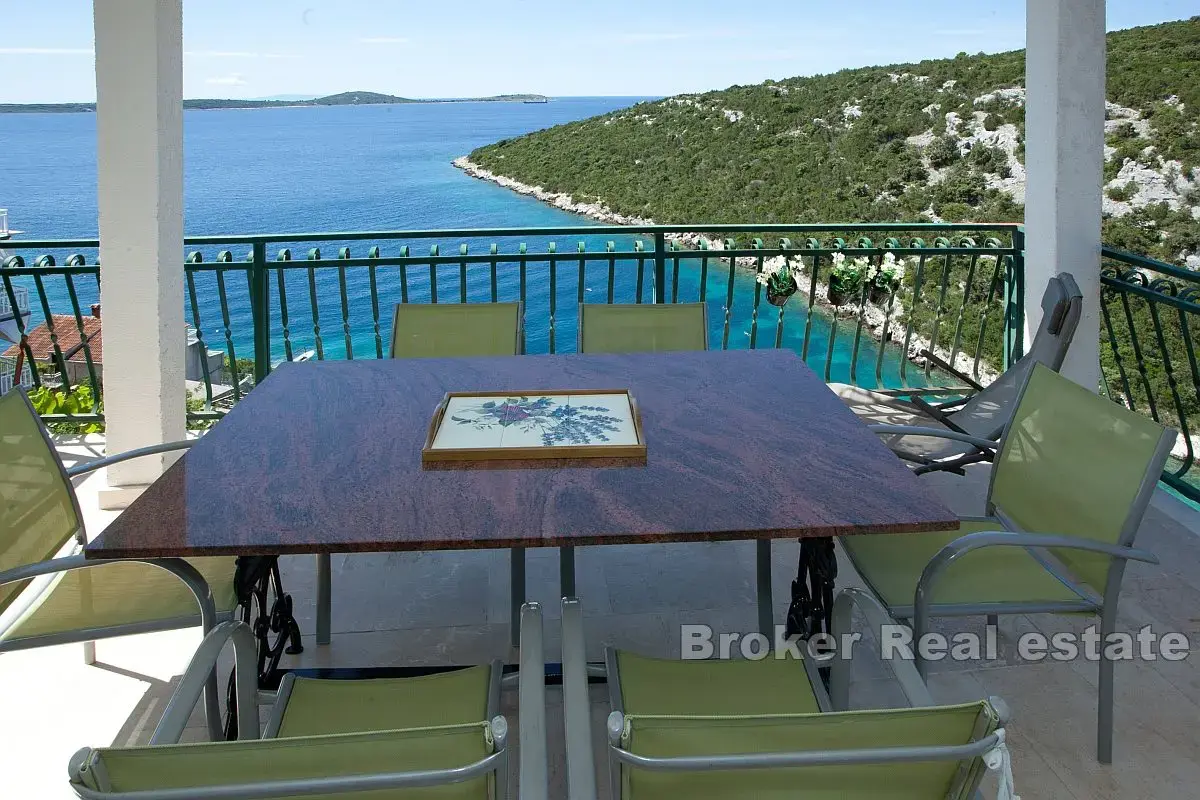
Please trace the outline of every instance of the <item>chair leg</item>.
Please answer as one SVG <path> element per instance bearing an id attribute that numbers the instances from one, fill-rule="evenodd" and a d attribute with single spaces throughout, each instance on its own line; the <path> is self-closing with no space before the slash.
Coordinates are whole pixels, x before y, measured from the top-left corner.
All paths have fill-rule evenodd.
<path id="1" fill-rule="evenodd" d="M 512 647 L 516 648 L 520 647 L 520 628 L 521 608 L 525 601 L 526 591 L 526 584 L 525 571 L 526 565 L 524 548 L 511 548 L 510 553 L 510 634 Z"/>
<path id="2" fill-rule="evenodd" d="M 1103 764 L 1111 764 L 1113 759 L 1114 665 L 1113 661 L 1105 657 L 1102 640 L 1099 668 L 1098 724 L 1097 735 L 1097 760 Z"/>
<path id="3" fill-rule="evenodd" d="M 83 642 L 83 658 L 84 664 L 90 666 L 95 665 L 97 659 L 96 654 L 95 640 L 93 640 Z"/>
<path id="4" fill-rule="evenodd" d="M 329 645 L 331 637 L 331 556 L 327 553 L 320 553 L 316 555 L 317 577 L 316 641 L 318 645 Z"/>
<path id="5" fill-rule="evenodd" d="M 570 546 L 559 547 L 560 553 L 560 591 L 561 597 L 576 597 L 576 589 L 574 547 Z"/>

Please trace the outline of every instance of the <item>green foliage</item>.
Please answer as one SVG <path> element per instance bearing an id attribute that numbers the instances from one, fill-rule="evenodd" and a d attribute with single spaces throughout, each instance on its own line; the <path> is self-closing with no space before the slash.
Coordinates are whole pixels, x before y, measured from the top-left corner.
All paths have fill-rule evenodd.
<path id="1" fill-rule="evenodd" d="M 598 199 L 617 212 L 667 223 L 737 223 L 755 220 L 786 223 L 927 221 L 930 205 L 943 219 L 1021 220 L 1024 209 L 1009 196 L 987 188 L 987 178 L 1005 177 L 1008 159 L 977 145 L 965 159 L 944 132 L 947 112 L 969 121 L 978 112 L 987 131 L 1011 124 L 1018 129 L 1015 157 L 1024 164 L 1024 106 L 998 94 L 976 106 L 976 98 L 1025 83 L 1023 50 L 783 79 L 637 104 L 631 108 L 502 141 L 473 151 L 471 159 L 492 171 L 580 199 Z M 1152 122 L 1151 138 L 1140 137 L 1131 125 L 1121 125 L 1109 139 L 1118 152 L 1106 165 L 1105 181 L 1115 178 L 1126 158 L 1142 160 L 1145 147 L 1183 163 L 1185 173 L 1200 164 L 1200 17 L 1191 20 L 1114 32 L 1108 36 L 1108 95 L 1113 102 L 1140 110 Z M 1172 215 L 1146 253 L 1179 264 L 1180 245 L 1200 223 Z M 1140 214 L 1105 222 L 1121 238 L 1137 238 L 1149 216 Z M 950 170 L 949 185 L 928 184 L 928 167 Z M 933 141 L 923 149 L 909 137 L 933 133 Z"/>
<path id="2" fill-rule="evenodd" d="M 83 383 L 72 387 L 69 391 L 60 387 L 41 386 L 30 391 L 28 396 L 36 412 L 40 415 L 89 415 L 95 413 L 102 413 L 102 404 L 96 404 L 91 383 Z M 102 432 L 104 428 L 101 422 L 50 422 L 47 427 L 51 432 L 57 434 L 82 434 Z"/>
<path id="3" fill-rule="evenodd" d="M 1136 194 L 1138 186 L 1136 181 L 1130 181 L 1124 185 L 1112 186 L 1107 188 L 1106 193 L 1109 198 L 1115 201 L 1123 202 L 1129 200 Z"/>
<path id="4" fill-rule="evenodd" d="M 859 298 L 868 276 L 869 266 L 865 259 L 837 259 L 831 268 L 827 278 L 827 283 L 830 301 L 838 305 L 844 302 L 854 302 Z"/>
<path id="5" fill-rule="evenodd" d="M 1008 162 L 1008 155 L 1003 149 L 984 145 L 976 145 L 970 152 L 970 163 L 981 172 L 995 174 L 1002 178 L 1010 177 L 1011 173 Z"/>
<path id="6" fill-rule="evenodd" d="M 229 355 L 225 353 L 224 358 L 224 368 L 231 381 L 240 381 L 249 378 L 253 381 L 254 373 L 254 360 L 249 358 L 240 358 L 236 359 L 236 377 L 233 369 Z"/>
<path id="7" fill-rule="evenodd" d="M 189 393 L 186 399 L 186 412 L 189 414 L 203 412 L 207 410 L 205 407 L 205 398 L 201 396 L 193 395 Z M 216 420 L 202 419 L 188 419 L 187 424 L 188 429 L 193 430 L 206 430 L 212 427 L 216 422 Z"/>
<path id="8" fill-rule="evenodd" d="M 36 412 L 40 415 L 80 415 L 103 414 L 103 399 L 96 403 L 91 384 L 86 382 L 74 386 L 68 391 L 58 387 L 44 385 L 30 391 L 28 396 Z M 102 421 L 73 422 L 54 422 L 46 424 L 51 433 L 69 435 L 99 433 L 106 430 Z M 204 411 L 204 398 L 188 394 L 186 401 L 186 411 L 190 413 Z M 188 420 L 188 429 L 205 430 L 214 425 L 216 420 Z"/>
<path id="9" fill-rule="evenodd" d="M 1024 86 L 1025 53 L 1015 51 L 882 67 L 869 67 L 669 98 L 499 142 L 473 151 L 471 160 L 499 174 L 581 199 L 600 200 L 617 213 L 650 218 L 665 224 L 744 223 L 925 222 L 931 211 L 946 221 L 1022 221 L 1025 209 L 994 185 L 1010 171 L 1004 151 L 977 144 L 963 157 L 956 142 L 945 134 L 947 113 L 957 113 L 962 134 L 976 119 L 987 132 L 1016 126 L 1015 159 L 1025 164 L 1025 107 L 997 90 Z M 1108 34 L 1108 100 L 1139 111 L 1151 126 L 1146 137 L 1130 122 L 1115 127 L 1107 141 L 1115 150 L 1104 166 L 1105 183 L 1115 180 L 1128 159 L 1160 170 L 1160 159 L 1178 159 L 1185 176 L 1200 168 L 1200 16 L 1189 20 Z M 945 347 L 977 352 L 993 367 L 1002 367 L 1002 270 L 994 259 L 980 259 L 973 270 L 969 258 L 934 257 L 905 275 L 896 304 L 918 332 Z M 1104 242 L 1182 267 L 1186 253 L 1200 253 L 1200 224 L 1186 206 L 1175 211 L 1162 204 L 1103 221 Z M 1179 363 L 1180 334 L 1168 334 L 1167 356 Z M 957 309 L 965 292 L 973 298 L 959 320 L 943 309 Z M 915 273 L 927 283 L 914 299 Z M 1115 200 L 1130 190 L 1125 185 L 1109 191 Z M 1113 378 L 1113 363 L 1105 362 L 1105 377 Z M 939 181 L 930 182 L 930 167 L 940 171 Z"/>
<path id="10" fill-rule="evenodd" d="M 943 136 L 934 139 L 924 153 L 933 167 L 938 168 L 948 167 L 960 158 L 960 152 L 955 139 L 949 136 Z"/>

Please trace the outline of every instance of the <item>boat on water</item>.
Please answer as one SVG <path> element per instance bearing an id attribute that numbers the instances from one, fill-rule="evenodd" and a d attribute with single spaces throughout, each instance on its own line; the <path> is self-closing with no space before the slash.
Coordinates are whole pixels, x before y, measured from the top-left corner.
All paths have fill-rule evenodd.
<path id="1" fill-rule="evenodd" d="M 544 104 L 549 102 L 549 98 L 544 97 L 538 98 L 526 99 L 522 101 L 525 104 Z"/>

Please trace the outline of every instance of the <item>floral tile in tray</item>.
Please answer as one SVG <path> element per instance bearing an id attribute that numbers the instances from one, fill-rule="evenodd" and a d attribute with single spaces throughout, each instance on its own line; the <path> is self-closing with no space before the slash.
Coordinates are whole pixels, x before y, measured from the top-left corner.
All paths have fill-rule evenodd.
<path id="1" fill-rule="evenodd" d="M 591 390 L 587 391 L 449 393 L 436 410 L 422 454 L 423 461 L 606 457 L 611 458 L 644 457 L 646 452 L 636 403 L 627 390 Z"/>

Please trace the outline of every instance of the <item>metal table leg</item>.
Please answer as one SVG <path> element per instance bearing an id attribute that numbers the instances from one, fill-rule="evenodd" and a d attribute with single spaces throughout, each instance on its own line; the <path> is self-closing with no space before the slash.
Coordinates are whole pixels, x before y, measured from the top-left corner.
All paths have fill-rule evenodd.
<path id="1" fill-rule="evenodd" d="M 833 541 L 830 537 L 801 539 L 797 577 L 792 583 L 792 599 L 787 616 L 786 634 L 807 639 L 817 634 L 830 632 L 833 606 L 833 594 L 837 572 L 837 564 Z"/>
<path id="2" fill-rule="evenodd" d="M 562 597 L 576 597 L 576 582 L 574 546 L 563 546 L 559 548 L 560 554 L 560 592 Z"/>
<path id="3" fill-rule="evenodd" d="M 299 627 L 293 615 L 291 597 L 283 592 L 277 557 L 271 556 L 238 557 L 235 574 L 235 583 L 241 620 L 250 625 L 258 641 L 258 683 L 261 690 L 277 689 L 282 676 L 279 665 L 283 653 L 297 654 L 303 651 Z M 227 691 L 226 738 L 235 739 L 237 730 L 237 712 L 234 680 L 231 674 Z"/>
<path id="4" fill-rule="evenodd" d="M 758 605 L 759 630 L 769 641 L 774 642 L 773 594 L 771 564 L 771 549 L 772 541 L 768 539 L 758 539 L 756 543 L 757 600 Z"/>
<path id="5" fill-rule="evenodd" d="M 327 553 L 321 553 L 316 555 L 317 581 L 316 634 L 315 638 L 318 645 L 329 645 L 331 640 L 331 555 Z"/>

